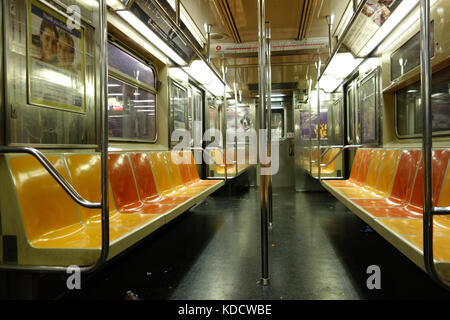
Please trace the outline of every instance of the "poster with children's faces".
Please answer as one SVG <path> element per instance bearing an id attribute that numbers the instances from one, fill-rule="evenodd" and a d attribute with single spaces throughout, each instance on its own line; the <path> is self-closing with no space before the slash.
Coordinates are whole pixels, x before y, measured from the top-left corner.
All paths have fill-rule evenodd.
<path id="1" fill-rule="evenodd" d="M 69 19 L 42 4 L 36 0 L 30 0 L 28 11 L 28 34 L 29 38 L 28 55 L 28 65 L 29 71 L 28 80 L 30 104 L 79 112 L 85 112 L 84 35 L 84 30 L 79 26 L 74 28 Z"/>

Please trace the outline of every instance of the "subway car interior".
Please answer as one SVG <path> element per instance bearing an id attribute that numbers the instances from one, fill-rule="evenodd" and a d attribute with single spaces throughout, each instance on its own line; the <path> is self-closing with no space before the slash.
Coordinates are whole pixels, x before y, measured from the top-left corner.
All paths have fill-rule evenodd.
<path id="1" fill-rule="evenodd" d="M 450 299 L 450 39 L 450 0 L 2 0 L 0 15 L 0 299 L 5 300 L 325 300 Z"/>

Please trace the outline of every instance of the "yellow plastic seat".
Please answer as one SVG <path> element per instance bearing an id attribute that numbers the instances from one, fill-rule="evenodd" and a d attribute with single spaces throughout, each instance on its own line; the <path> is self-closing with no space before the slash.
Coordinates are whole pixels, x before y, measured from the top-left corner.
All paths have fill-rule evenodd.
<path id="1" fill-rule="evenodd" d="M 148 154 L 149 156 L 154 177 L 158 192 L 158 194 L 164 197 L 184 197 L 187 201 L 195 195 L 175 189 L 172 184 L 171 178 L 169 174 L 167 166 L 165 161 L 163 152 L 153 152 Z"/>
<path id="2" fill-rule="evenodd" d="M 383 166 L 383 159 L 386 152 L 382 149 L 377 149 L 379 150 L 374 150 L 371 162 L 369 168 L 365 185 L 361 187 L 337 187 L 338 191 L 348 198 L 359 198 L 376 199 L 383 198 L 383 195 L 377 192 L 377 186 L 380 174 L 384 174 L 381 169 Z M 387 165 L 391 165 L 391 163 L 386 162 Z M 391 178 L 393 179 L 393 175 Z M 396 162 L 395 167 L 396 169 Z"/>
<path id="3" fill-rule="evenodd" d="M 220 180 L 201 180 L 199 177 L 193 155 L 190 151 L 179 152 L 179 156 L 184 157 L 185 161 L 179 165 L 180 172 L 183 182 L 187 186 L 214 186 L 220 184 Z"/>
<path id="4" fill-rule="evenodd" d="M 183 182 L 180 171 L 179 165 L 172 161 L 172 153 L 169 151 L 163 153 L 164 160 L 167 166 L 168 171 L 171 183 L 173 189 L 177 191 L 190 196 L 194 196 L 209 188 L 206 186 L 186 186 Z"/>
<path id="5" fill-rule="evenodd" d="M 19 156 L 10 159 L 10 166 L 20 205 L 28 241 L 35 247 L 46 247 L 51 241 L 52 247 L 70 247 L 72 243 L 69 238 L 86 228 L 80 222 L 76 207 L 74 202 L 36 159 L 30 156 Z M 48 159 L 63 177 L 69 180 L 65 167 L 63 158 L 59 156 L 47 156 Z"/>

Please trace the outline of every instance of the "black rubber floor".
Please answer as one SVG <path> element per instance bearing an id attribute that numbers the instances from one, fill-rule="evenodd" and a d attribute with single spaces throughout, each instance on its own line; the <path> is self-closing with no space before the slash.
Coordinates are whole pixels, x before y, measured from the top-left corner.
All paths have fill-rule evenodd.
<path id="1" fill-rule="evenodd" d="M 238 195 L 230 196 L 225 192 L 219 192 L 163 228 L 107 265 L 104 270 L 84 281 L 81 290 L 68 291 L 60 297 L 66 299 L 124 299 L 126 291 L 130 290 L 143 299 L 248 299 L 252 300 L 273 299 L 404 299 L 450 298 L 450 293 L 435 285 L 425 273 L 375 232 L 367 232 L 365 224 L 327 192 L 297 193 L 287 190 L 276 190 L 273 195 L 274 207 L 273 227 L 270 233 L 270 286 L 262 286 L 259 282 L 261 276 L 259 192 L 255 188 Z M 366 272 L 369 265 L 378 265 L 381 271 L 381 290 L 368 290 L 366 283 L 369 276 Z"/>

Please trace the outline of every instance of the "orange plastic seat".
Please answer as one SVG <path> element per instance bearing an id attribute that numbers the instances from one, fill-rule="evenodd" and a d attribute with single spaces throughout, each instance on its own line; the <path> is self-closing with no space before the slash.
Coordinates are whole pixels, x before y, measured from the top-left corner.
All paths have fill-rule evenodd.
<path id="1" fill-rule="evenodd" d="M 153 174 L 150 163 L 149 156 L 144 153 L 135 153 L 129 155 L 133 168 L 135 175 L 138 188 L 139 195 L 142 202 L 148 204 L 159 204 L 165 208 L 170 209 L 175 207 L 185 202 L 187 199 L 179 197 L 163 197 L 158 194 Z"/>
<path id="2" fill-rule="evenodd" d="M 372 158 L 368 167 L 367 173 L 367 177 L 365 183 L 360 186 L 348 187 L 337 187 L 340 193 L 349 198 L 378 198 L 382 197 L 375 192 L 380 174 L 380 169 L 382 165 L 385 152 L 383 149 L 378 149 L 373 151 Z"/>
<path id="3" fill-rule="evenodd" d="M 423 162 L 420 162 L 410 200 L 404 207 L 382 208 L 368 208 L 368 211 L 376 217 L 390 217 L 413 218 L 421 219 L 423 210 Z M 436 206 L 438 201 L 445 173 L 448 165 L 448 161 L 450 157 L 450 152 L 447 150 L 433 150 L 432 154 L 433 194 L 433 206 Z"/>
<path id="4" fill-rule="evenodd" d="M 172 156 L 170 151 L 164 152 L 163 157 L 167 167 L 172 187 L 175 190 L 189 196 L 196 196 L 207 189 L 208 189 L 208 186 L 186 186 L 183 182 L 180 172 L 179 165 L 172 161 Z"/>
<path id="5" fill-rule="evenodd" d="M 135 183 L 133 174 L 129 160 L 126 154 L 109 154 L 109 178 L 117 210 L 121 213 L 159 214 L 166 213 L 170 210 L 170 207 L 157 203 L 143 203 L 139 198 L 138 192 Z"/>
<path id="6" fill-rule="evenodd" d="M 156 184 L 158 192 L 158 194 L 164 197 L 183 197 L 186 201 L 196 195 L 194 194 L 180 190 L 175 189 L 172 184 L 171 178 L 168 171 L 163 152 L 154 152 L 149 154 L 150 161 Z"/>
<path id="7" fill-rule="evenodd" d="M 212 150 L 211 153 L 214 159 L 216 166 L 216 172 L 221 175 L 225 175 L 225 165 L 227 170 L 227 175 L 231 175 L 235 173 L 236 171 L 236 165 L 232 163 L 229 163 L 229 159 L 233 159 L 231 160 L 234 161 L 234 154 L 235 153 L 231 154 L 229 149 L 228 151 L 227 149 L 228 159 L 225 159 L 226 158 L 224 154 L 221 151 L 217 150 Z"/>
<path id="8" fill-rule="evenodd" d="M 192 153 L 189 151 L 184 151 L 183 154 L 187 161 L 179 165 L 181 175 L 184 183 L 189 186 L 214 186 L 222 182 L 219 180 L 201 180 L 199 177 L 196 165 Z"/>
<path id="9" fill-rule="evenodd" d="M 66 156 L 66 161 L 74 188 L 79 192 L 82 197 L 91 202 L 101 202 L 101 172 L 100 155 L 96 154 L 79 154 Z M 138 213 L 126 214 L 119 213 L 115 208 L 110 188 L 109 189 L 109 217 L 110 241 L 133 229 L 138 227 L 158 217 L 158 214 L 142 214 Z M 81 220 L 87 227 L 95 227 L 98 234 L 97 238 L 100 239 L 101 214 L 101 210 L 97 209 L 89 209 L 78 205 Z M 101 246 L 99 241 L 98 246 Z"/>
<path id="10" fill-rule="evenodd" d="M 360 175 L 360 170 L 363 162 L 369 162 L 372 155 L 372 149 L 358 149 L 355 156 L 352 167 L 351 172 L 349 179 L 345 180 L 327 180 L 322 182 L 334 187 L 351 187 L 359 185 L 364 183 L 366 177 L 367 171 L 362 171 Z M 367 168 L 369 167 L 364 167 Z"/>
<path id="11" fill-rule="evenodd" d="M 395 175 L 398 166 L 398 162 L 401 154 L 401 150 L 386 150 L 384 153 L 377 150 L 374 154 L 365 187 L 360 188 L 356 187 L 352 188 L 344 188 L 340 189 L 345 195 L 353 200 L 366 199 L 387 199 L 391 193 Z M 375 165 L 377 161 L 380 164 Z M 380 160 L 380 154 L 382 155 Z"/>
<path id="12" fill-rule="evenodd" d="M 381 208 L 401 207 L 405 205 L 409 202 L 412 189 L 421 155 L 421 150 L 404 150 L 401 155 L 395 176 L 391 194 L 388 199 L 352 199 L 352 201 L 361 206 L 366 210 L 372 213 Z"/>

